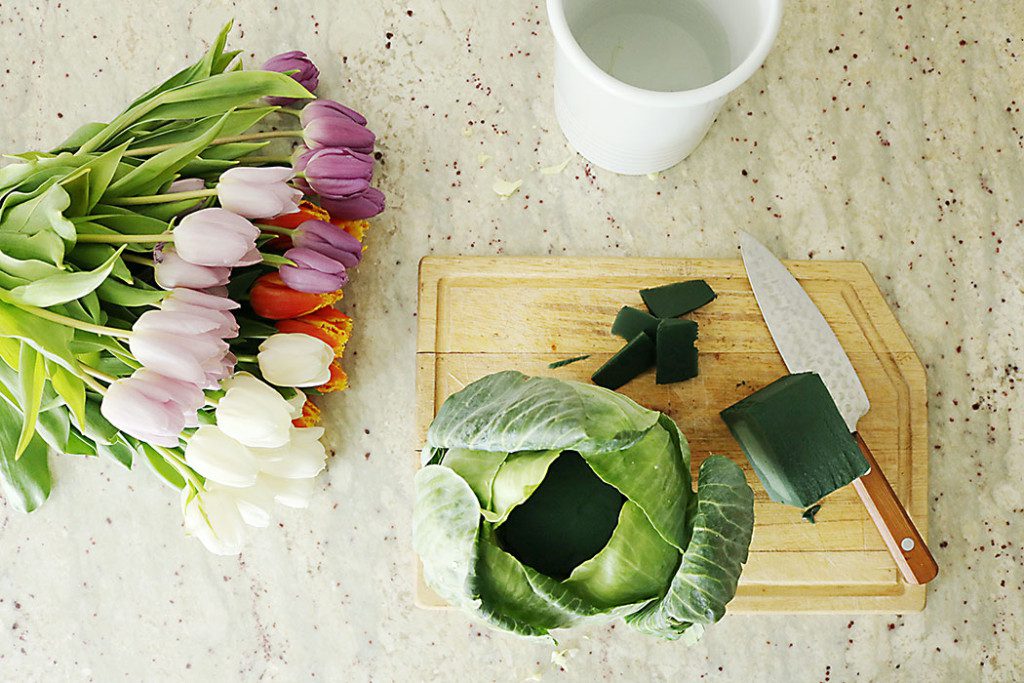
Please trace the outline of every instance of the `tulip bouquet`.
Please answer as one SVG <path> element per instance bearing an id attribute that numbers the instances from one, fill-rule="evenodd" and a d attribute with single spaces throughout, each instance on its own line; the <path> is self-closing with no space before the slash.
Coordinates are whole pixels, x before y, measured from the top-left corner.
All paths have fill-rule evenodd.
<path id="1" fill-rule="evenodd" d="M 17 154 L 0 172 L 0 480 L 7 502 L 27 512 L 37 508 L 51 492 L 48 452 L 109 457 L 129 468 L 140 460 L 179 493 L 185 528 L 213 553 L 238 554 L 247 528 L 267 526 L 277 504 L 304 508 L 326 460 L 318 409 L 308 396 L 344 389 L 348 381 L 340 362 L 353 322 L 333 307 L 363 253 L 367 219 L 383 211 L 383 195 L 371 185 L 375 137 L 360 114 L 337 102 L 313 98 L 320 72 L 302 52 L 275 56 L 258 69 L 246 71 L 225 47 L 228 25 L 201 60 L 142 95 L 109 123 L 87 123 L 52 151 Z M 269 154 L 289 139 L 299 142 L 288 154 Z"/>

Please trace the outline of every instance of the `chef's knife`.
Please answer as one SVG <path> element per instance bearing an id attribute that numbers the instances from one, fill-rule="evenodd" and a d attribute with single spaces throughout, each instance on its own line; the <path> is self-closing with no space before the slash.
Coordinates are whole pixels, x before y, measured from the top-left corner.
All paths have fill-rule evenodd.
<path id="1" fill-rule="evenodd" d="M 865 441 L 857 431 L 857 422 L 871 408 L 865 390 L 841 344 L 817 307 L 791 273 L 768 249 L 749 234 L 739 231 L 742 257 L 752 289 L 772 337 L 790 373 L 814 372 L 820 375 L 848 427 L 853 434 L 871 470 L 852 482 L 906 581 L 915 584 L 923 584 L 934 578 L 939 570 L 936 563 L 908 514 L 891 487 Z"/>

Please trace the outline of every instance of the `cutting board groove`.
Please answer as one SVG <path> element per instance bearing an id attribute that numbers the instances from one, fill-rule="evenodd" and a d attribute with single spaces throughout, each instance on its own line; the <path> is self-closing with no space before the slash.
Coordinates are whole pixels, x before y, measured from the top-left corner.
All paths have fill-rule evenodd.
<path id="1" fill-rule="evenodd" d="M 693 474 L 710 452 L 728 456 L 742 467 L 755 493 L 755 527 L 750 557 L 729 612 L 905 612 L 923 609 L 927 588 L 905 583 L 851 486 L 828 496 L 814 526 L 801 520 L 799 510 L 771 502 L 717 413 L 787 372 L 763 321 L 740 261 L 691 259 L 504 257 L 425 257 L 420 264 L 417 350 L 417 452 L 425 440 L 427 427 L 446 396 L 488 373 L 509 369 L 583 381 L 622 345 L 608 330 L 621 305 L 643 306 L 638 289 L 694 278 L 705 279 L 719 295 L 714 302 L 688 316 L 699 322 L 700 376 L 674 385 L 656 385 L 651 371 L 624 386 L 620 391 L 647 407 L 665 412 L 679 424 L 691 444 Z M 922 365 L 864 264 L 857 262 L 786 262 L 837 333 L 864 385 L 873 406 L 858 426 L 907 510 L 927 539 L 928 452 L 926 379 Z M 424 583 L 417 569 L 416 603 L 423 608 L 445 606 Z M 589 359 L 551 370 L 547 363 L 580 354 L 591 354 Z"/>

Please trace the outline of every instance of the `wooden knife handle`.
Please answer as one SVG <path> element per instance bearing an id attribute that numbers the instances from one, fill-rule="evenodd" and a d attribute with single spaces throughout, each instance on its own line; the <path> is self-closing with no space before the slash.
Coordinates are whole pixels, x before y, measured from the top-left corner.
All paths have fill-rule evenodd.
<path id="1" fill-rule="evenodd" d="M 897 497 L 866 443 L 858 432 L 854 435 L 863 454 L 870 466 L 869 472 L 853 482 L 854 486 L 905 580 L 912 584 L 924 584 L 935 578 L 938 572 L 937 564 L 910 517 Z"/>

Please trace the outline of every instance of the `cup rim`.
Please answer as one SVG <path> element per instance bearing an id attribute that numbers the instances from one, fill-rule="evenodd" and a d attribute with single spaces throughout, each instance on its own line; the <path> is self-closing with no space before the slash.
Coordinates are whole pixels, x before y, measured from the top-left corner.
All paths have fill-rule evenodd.
<path id="1" fill-rule="evenodd" d="M 616 79 L 596 65 L 578 44 L 568 24 L 564 10 L 564 0 L 547 0 L 549 23 L 555 38 L 556 48 L 562 48 L 574 66 L 620 97 L 645 105 L 668 106 L 685 106 L 703 104 L 726 96 L 745 82 L 761 66 L 773 44 L 780 26 L 783 0 L 763 0 L 768 12 L 762 31 L 753 48 L 740 64 L 719 79 L 702 87 L 683 91 L 657 91 L 640 88 Z"/>

